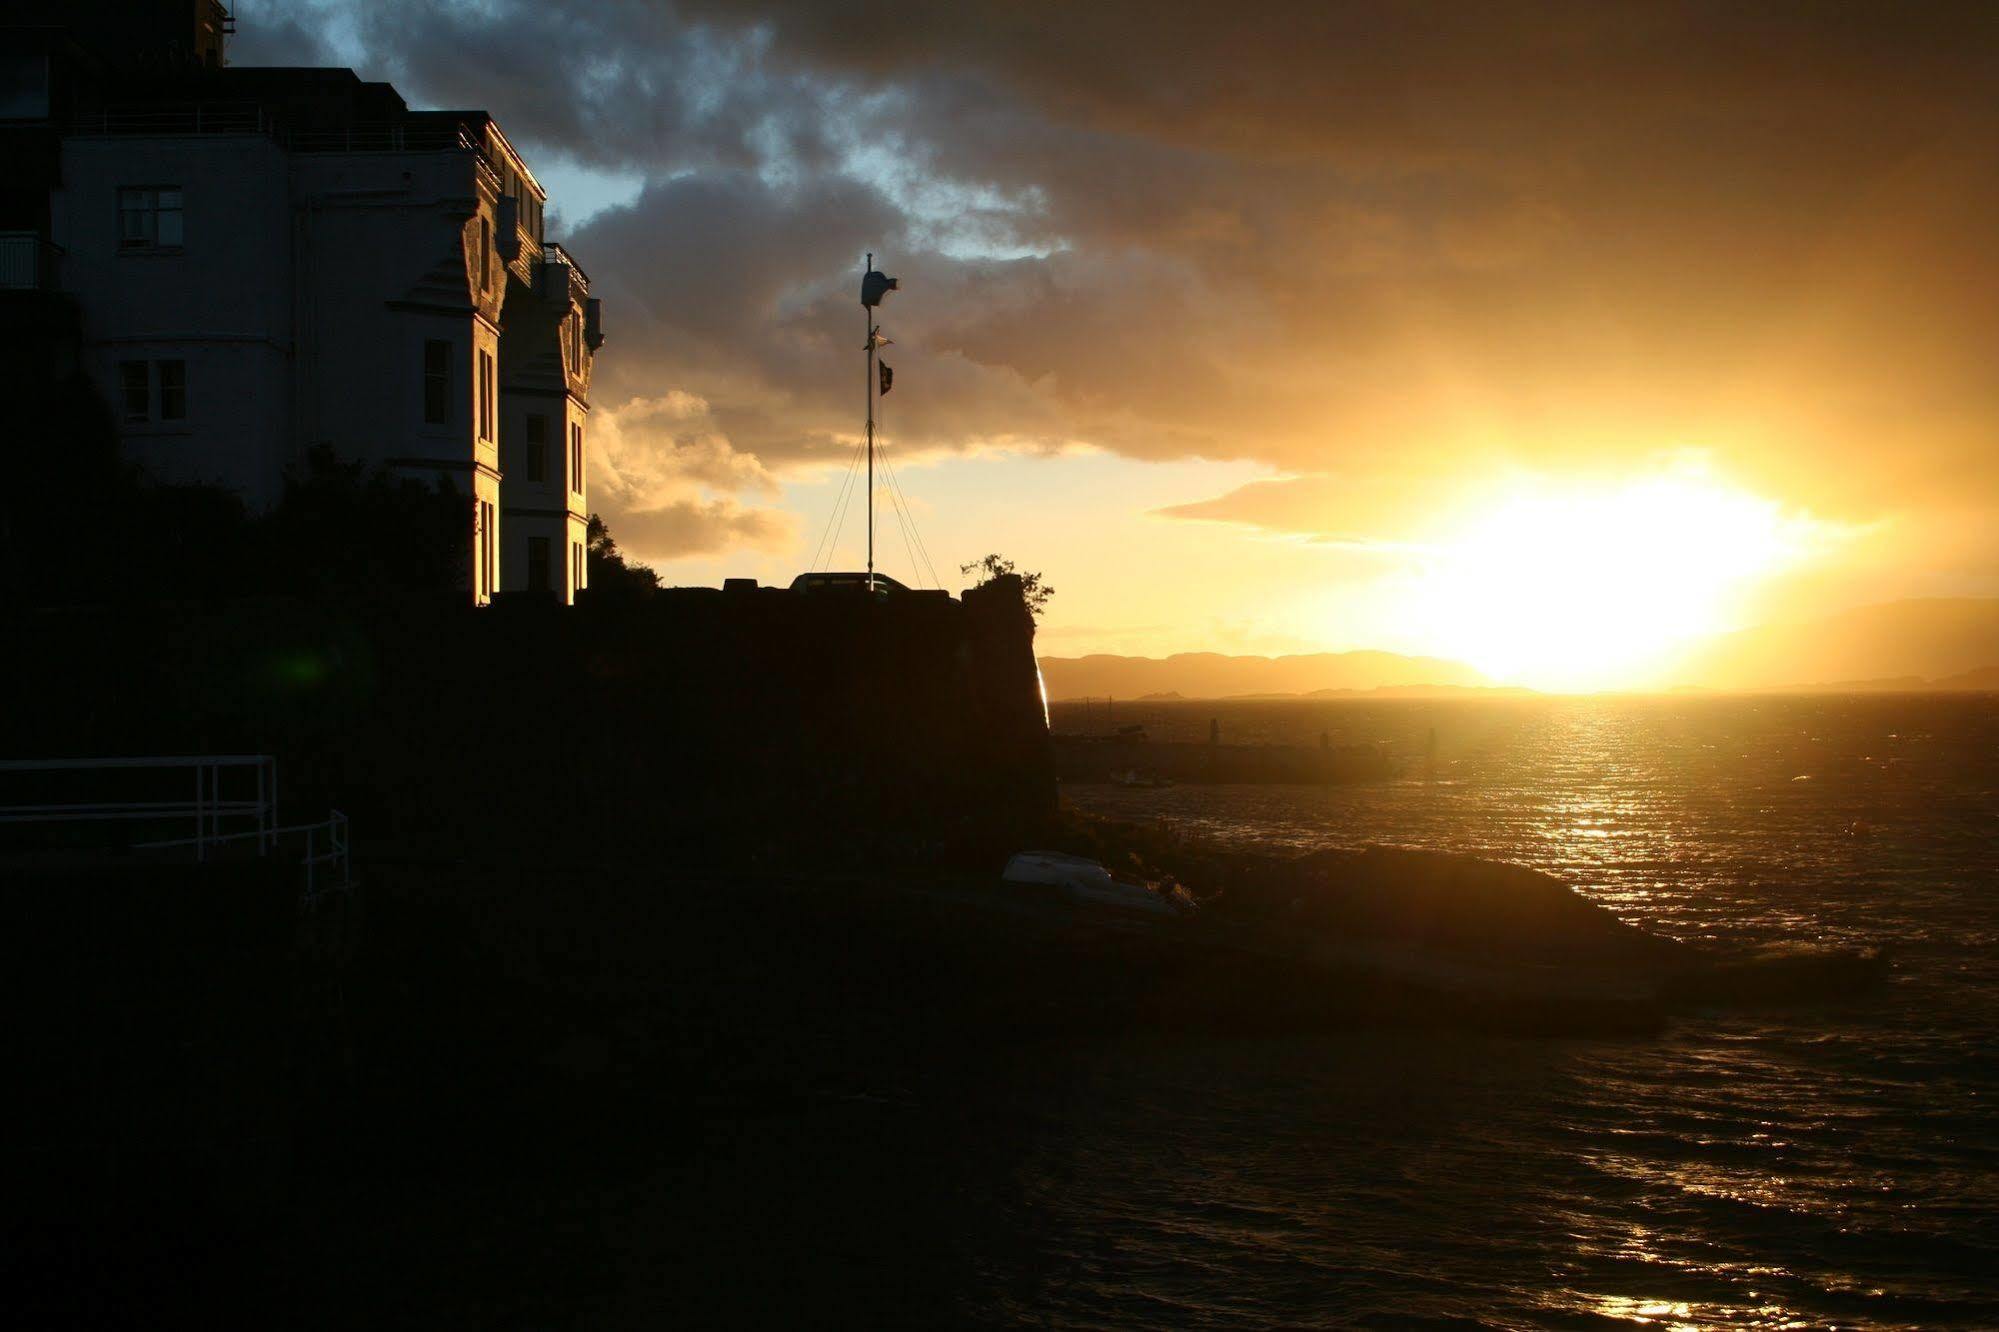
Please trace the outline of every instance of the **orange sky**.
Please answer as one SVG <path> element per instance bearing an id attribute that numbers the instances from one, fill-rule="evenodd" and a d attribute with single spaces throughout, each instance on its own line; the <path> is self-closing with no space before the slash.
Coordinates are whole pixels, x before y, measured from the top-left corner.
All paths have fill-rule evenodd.
<path id="1" fill-rule="evenodd" d="M 860 421 L 862 318 L 853 294 L 864 249 L 904 282 L 884 312 L 898 381 L 883 414 L 926 545 L 940 570 L 997 548 L 1046 573 L 1059 589 L 1042 642 L 1048 652 L 1272 651 L 1370 646 L 1453 655 L 1526 683 L 1588 687 L 1642 680 L 1673 636 L 1898 597 L 1998 592 L 1999 252 L 1990 232 L 1999 192 L 1999 10 L 1983 5 L 1655 4 L 877 5 L 856 10 L 798 3 L 243 4 L 238 63 L 342 62 L 396 81 L 414 104 L 489 106 L 555 192 L 557 227 L 596 280 L 610 334 L 595 388 L 593 498 L 625 545 L 680 583 L 744 572 L 782 581 L 811 560 Z M 910 575 L 900 536 L 888 519 L 883 566 Z"/>

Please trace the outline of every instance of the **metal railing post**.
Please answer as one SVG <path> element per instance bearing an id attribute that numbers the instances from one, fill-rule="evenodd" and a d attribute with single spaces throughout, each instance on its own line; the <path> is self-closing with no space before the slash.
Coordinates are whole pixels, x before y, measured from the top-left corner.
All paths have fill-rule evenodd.
<path id="1" fill-rule="evenodd" d="M 344 888 L 351 886 L 351 856 L 348 821 L 343 812 L 334 809 L 329 816 L 329 834 L 334 843 L 340 875 L 340 886 Z"/>
<path id="2" fill-rule="evenodd" d="M 207 862 L 209 852 L 237 842 L 256 846 L 259 857 L 281 850 L 283 837 L 304 834 L 307 893 L 318 893 L 318 865 L 323 861 L 333 866 L 341 889 L 352 887 L 350 822 L 343 811 L 333 810 L 318 823 L 285 827 L 279 821 L 279 778 L 274 755 L 202 756 L 26 760 L 0 759 L 0 775 L 63 772 L 129 772 L 157 770 L 169 773 L 163 790 L 172 790 L 171 770 L 192 771 L 195 787 L 192 800 L 134 800 L 0 805 L 0 824 L 141 820 L 170 827 L 191 816 L 193 836 L 133 843 L 131 849 L 149 851 L 193 848 L 197 862 Z M 238 778 L 242 789 L 234 794 L 221 791 L 224 770 L 255 767 L 254 779 Z M 239 832 L 225 831 L 224 823 L 236 819 L 249 826 Z M 322 829 L 329 844 L 323 853 L 318 846 Z"/>

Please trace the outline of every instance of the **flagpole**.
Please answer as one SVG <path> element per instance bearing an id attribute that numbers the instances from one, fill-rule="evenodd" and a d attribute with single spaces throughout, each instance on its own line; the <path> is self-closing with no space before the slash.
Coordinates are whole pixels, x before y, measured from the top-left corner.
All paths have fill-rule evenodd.
<path id="1" fill-rule="evenodd" d="M 866 587 L 870 596 L 875 589 L 874 565 L 875 520 L 874 454 L 875 354 L 875 330 L 871 307 L 864 304 L 864 319 L 867 326 L 866 348 L 867 356 L 867 484 L 868 496 L 867 519 L 868 529 L 867 572 Z M 868 252 L 864 274 L 872 271 L 872 253 Z"/>

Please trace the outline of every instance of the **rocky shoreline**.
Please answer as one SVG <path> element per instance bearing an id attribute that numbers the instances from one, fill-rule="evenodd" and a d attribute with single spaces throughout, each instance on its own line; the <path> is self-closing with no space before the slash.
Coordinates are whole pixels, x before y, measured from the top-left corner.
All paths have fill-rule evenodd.
<path id="1" fill-rule="evenodd" d="M 23 1097 L 38 1132 L 10 1148 L 30 1223 L 10 1233 L 12 1276 L 52 1303 L 90 1281 L 138 1306 L 213 1254 L 262 1255 L 263 1284 L 231 1287 L 230 1298 L 294 1307 L 301 1272 L 285 1257 L 341 1245 L 370 1262 L 383 1208 L 424 1207 L 423 1180 L 493 1189 L 492 1165 L 531 1147 L 553 1178 L 568 1178 L 601 1150 L 677 1152 L 714 1126 L 785 1120 L 825 1105 L 910 1106 L 909 1115 L 939 1113 L 1013 1070 L 1108 1043 L 1251 1038 L 1371 1029 L 1543 1038 L 1644 1039 L 1687 1008 L 1845 996 L 1882 975 L 1882 959 L 1852 955 L 1728 956 L 1638 931 L 1549 876 L 1465 857 L 1384 849 L 1279 857 L 1227 851 L 1150 828 L 1067 813 L 1040 832 L 1047 846 L 1100 859 L 1130 877 L 1183 887 L 1198 905 L 1175 919 L 1149 920 L 1072 909 L 1000 882 L 998 862 L 900 863 L 861 873 L 682 871 L 631 861 L 563 865 L 362 855 L 357 890 L 302 915 L 285 904 L 284 887 L 254 868 L 231 880 L 153 882 L 159 867 L 10 884 L 18 978 L 62 1002 L 44 1007 L 33 1029 L 36 1065 L 69 1069 Z M 109 1214 L 132 1218 L 116 1235 L 101 1229 Z"/>
<path id="2" fill-rule="evenodd" d="M 1885 980 L 1889 959 L 1882 950 L 1823 949 L 1806 940 L 1779 950 L 1727 951 L 1666 938 L 1620 920 L 1557 878 L 1522 867 L 1459 854 L 1377 846 L 1281 856 L 1234 850 L 1183 836 L 1169 827 L 1140 825 L 1065 811 L 1063 850 L 1103 860 L 1133 877 L 1184 888 L 1200 905 L 1201 922 L 1214 939 L 1340 969 L 1371 971 L 1422 989 L 1500 1003 L 1499 1014 L 1482 1008 L 1477 1025 L 1491 1025 L 1517 1004 L 1531 1027 L 1566 1005 L 1569 1016 L 1549 1029 L 1586 1028 L 1597 1020 L 1619 1027 L 1655 1026 L 1674 1010 L 1736 1004 L 1805 1002 L 1860 993 Z"/>

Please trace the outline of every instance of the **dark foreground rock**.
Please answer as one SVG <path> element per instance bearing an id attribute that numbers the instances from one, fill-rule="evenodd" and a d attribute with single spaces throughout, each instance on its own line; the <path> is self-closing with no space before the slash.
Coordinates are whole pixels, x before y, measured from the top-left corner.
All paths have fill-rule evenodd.
<path id="1" fill-rule="evenodd" d="M 784 1177 L 759 1198 L 700 1184 L 719 1152 L 753 1177 L 763 1135 L 847 1121 L 920 1125 L 940 1115 L 974 1115 L 994 1084 L 1113 1042 L 1215 1040 L 1367 1028 L 1594 1038 L 1644 1036 L 1680 1005 L 1796 997 L 1800 978 L 1856 980 L 1852 963 L 1717 958 L 1626 926 L 1549 877 L 1461 857 L 1382 849 L 1275 860 L 1152 843 L 1142 830 L 1075 826 L 1050 833 L 1165 874 L 1168 858 L 1206 900 L 1190 917 L 1158 923 L 1085 912 L 999 883 L 995 867 L 889 875 L 686 875 L 660 864 L 370 863 L 355 895 L 301 914 L 290 888 L 245 869 L 88 876 L 9 887 L 16 1047 L 32 1129 L 7 1144 L 14 1205 L 4 1252 L 9 1303 L 36 1326 L 131 1325 L 192 1304 L 214 1321 L 338 1327 L 377 1319 L 479 1323 L 486 1292 L 509 1290 L 510 1315 L 548 1326 L 587 1306 L 601 1239 L 578 1218 L 534 1199 L 585 1197 L 592 1216 L 616 1205 L 632 1161 L 676 1175 L 745 1235 L 784 1230 Z M 667 1269 L 718 1218 L 693 1207 L 646 1224 Z M 829 1236 L 821 1281 L 847 1280 Z M 1008 1126 L 994 1124 L 995 1169 L 1003 1168 Z M 832 1176 L 847 1149 L 820 1143 Z M 817 1253 L 815 1236 L 791 1234 L 793 1250 Z"/>
<path id="2" fill-rule="evenodd" d="M 1547 997 L 1551 1011 L 1568 1011 L 1567 1024 L 1550 1022 L 1547 1031 L 1588 1029 L 1592 1008 L 1608 1023 L 1647 1009 L 1657 1016 L 1689 1007 L 1806 1002 L 1863 994 L 1885 978 L 1889 959 L 1880 951 L 1797 946 L 1731 952 L 1666 938 L 1626 923 L 1557 878 L 1531 869 L 1458 854 L 1377 846 L 1285 856 L 1238 852 L 1180 838 L 1170 830 L 1071 815 L 1061 831 L 1063 849 L 1098 857 L 1136 876 L 1185 883 L 1200 899 L 1206 924 L 1219 935 L 1256 939 L 1279 951 L 1312 955 L 1325 965 L 1387 969 L 1410 980 L 1491 999 L 1502 1023 L 1532 994 Z"/>

